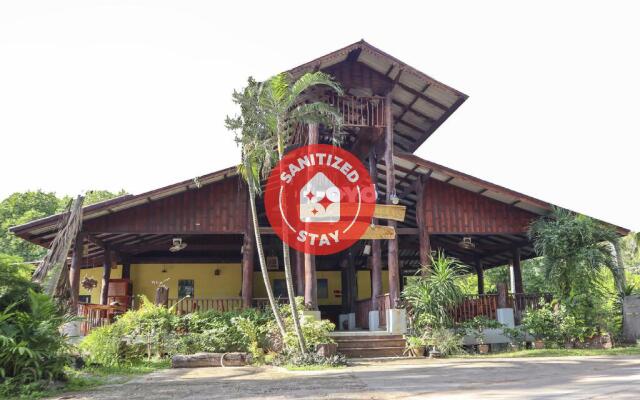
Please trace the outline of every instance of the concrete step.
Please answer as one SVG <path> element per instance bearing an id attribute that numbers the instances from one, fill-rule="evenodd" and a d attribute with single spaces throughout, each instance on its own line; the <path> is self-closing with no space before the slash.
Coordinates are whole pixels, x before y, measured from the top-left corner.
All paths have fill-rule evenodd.
<path id="1" fill-rule="evenodd" d="M 373 358 L 396 357 L 401 357 L 405 355 L 404 353 L 405 347 L 403 346 L 394 346 L 392 347 L 362 348 L 337 349 L 338 351 L 344 355 L 349 358 Z"/>
<path id="2" fill-rule="evenodd" d="M 365 348 L 392 347 L 404 347 L 406 343 L 405 339 L 401 338 L 394 339 L 378 338 L 373 339 L 363 340 L 362 339 L 352 340 L 335 340 L 338 344 L 338 349 Z"/>

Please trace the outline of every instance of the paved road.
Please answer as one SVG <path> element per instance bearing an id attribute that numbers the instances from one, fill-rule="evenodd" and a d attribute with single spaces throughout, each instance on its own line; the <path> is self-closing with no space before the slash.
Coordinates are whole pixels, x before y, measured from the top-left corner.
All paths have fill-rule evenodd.
<path id="1" fill-rule="evenodd" d="M 621 399 L 640 399 L 640 357 L 566 357 L 560 358 L 424 360 L 408 360 L 361 364 L 342 369 L 306 372 L 289 372 L 274 368 L 207 368 L 158 371 L 119 385 L 105 386 L 92 392 L 67 394 L 58 398 L 107 400 L 116 399 L 151 399 L 155 400 L 172 399 L 366 399 Z"/>

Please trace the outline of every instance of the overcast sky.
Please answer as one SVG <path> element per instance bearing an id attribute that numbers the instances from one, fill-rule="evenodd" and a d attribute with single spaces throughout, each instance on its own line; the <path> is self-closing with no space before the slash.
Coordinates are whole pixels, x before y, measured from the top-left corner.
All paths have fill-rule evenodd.
<path id="1" fill-rule="evenodd" d="M 506 2 L 296 1 L 202 1 L 21 1 L 0 1 L 0 199 L 15 191 L 39 189 L 70 195 L 90 188 L 128 191 L 138 193 L 236 164 L 239 153 L 223 123 L 224 115 L 235 112 L 229 96 L 234 88 L 241 88 L 250 74 L 260 80 L 362 39 L 471 97 L 416 153 L 422 157 L 524 193 L 635 230 L 640 230 L 638 163 L 640 127 L 639 9 L 630 2 Z"/>

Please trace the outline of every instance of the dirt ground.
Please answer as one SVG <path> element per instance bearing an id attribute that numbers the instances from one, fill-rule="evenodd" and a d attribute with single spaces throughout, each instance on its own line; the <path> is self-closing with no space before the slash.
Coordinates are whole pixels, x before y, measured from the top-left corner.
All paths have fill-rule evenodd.
<path id="1" fill-rule="evenodd" d="M 360 363 L 346 368 L 316 371 L 289 372 L 278 368 L 265 367 L 178 369 L 160 371 L 134 379 L 124 384 L 104 386 L 90 392 L 70 393 L 56 398 L 61 399 L 151 399 L 155 400 L 174 399 L 423 399 L 640 399 L 640 357 L 564 357 L 558 358 L 407 360 Z"/>

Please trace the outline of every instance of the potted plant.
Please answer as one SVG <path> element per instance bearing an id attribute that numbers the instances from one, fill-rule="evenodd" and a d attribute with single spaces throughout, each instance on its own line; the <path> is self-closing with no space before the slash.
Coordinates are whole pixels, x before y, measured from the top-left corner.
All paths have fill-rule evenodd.
<path id="1" fill-rule="evenodd" d="M 406 339 L 406 347 L 403 353 L 413 357 L 423 357 L 425 353 L 426 349 L 426 341 L 424 337 L 420 336 L 407 336 Z"/>
<path id="2" fill-rule="evenodd" d="M 478 347 L 478 352 L 481 354 L 485 354 L 489 353 L 490 349 L 490 345 L 485 343 L 486 339 L 485 329 L 492 328 L 497 328 L 502 326 L 499 322 L 488 318 L 484 316 L 477 316 L 470 320 L 465 323 L 466 333 L 473 336 L 476 340 Z"/>
<path id="3" fill-rule="evenodd" d="M 527 311 L 523 318 L 522 325 L 525 330 L 534 337 L 534 349 L 543 349 L 545 346 L 545 340 L 551 337 L 556 329 L 554 316 L 551 307 L 544 303 L 542 301 L 539 309 L 531 309 Z"/>

